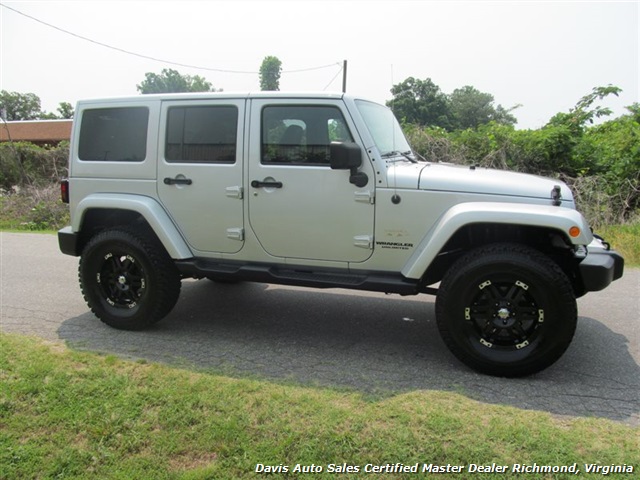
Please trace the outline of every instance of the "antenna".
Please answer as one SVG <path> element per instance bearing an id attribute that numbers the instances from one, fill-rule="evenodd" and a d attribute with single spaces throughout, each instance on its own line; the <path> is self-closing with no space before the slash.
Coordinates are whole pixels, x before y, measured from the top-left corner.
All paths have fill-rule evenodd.
<path id="1" fill-rule="evenodd" d="M 347 72 L 347 60 L 344 60 L 343 63 L 343 77 L 342 92 L 345 93 L 346 93 Z"/>

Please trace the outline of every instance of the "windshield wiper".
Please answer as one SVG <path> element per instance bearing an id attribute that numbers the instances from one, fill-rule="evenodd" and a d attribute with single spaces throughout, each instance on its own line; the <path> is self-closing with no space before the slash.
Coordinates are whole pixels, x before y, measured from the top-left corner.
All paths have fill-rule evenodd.
<path id="1" fill-rule="evenodd" d="M 382 158 L 388 158 L 394 156 L 402 156 L 408 160 L 413 163 L 417 163 L 416 159 L 409 156 L 409 154 L 413 154 L 414 153 L 410 150 L 405 152 L 394 151 L 386 152 L 387 153 L 381 155 Z"/>
<path id="2" fill-rule="evenodd" d="M 422 161 L 428 163 L 428 160 L 423 156 L 415 151 L 412 150 L 411 152 L 417 159 Z"/>

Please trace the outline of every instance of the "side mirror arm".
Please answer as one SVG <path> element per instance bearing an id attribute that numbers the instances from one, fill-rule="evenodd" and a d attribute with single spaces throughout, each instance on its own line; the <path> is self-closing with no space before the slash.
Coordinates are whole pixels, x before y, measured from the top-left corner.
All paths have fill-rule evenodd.
<path id="1" fill-rule="evenodd" d="M 366 186 L 368 183 L 368 176 L 363 172 L 359 172 L 356 167 L 352 167 L 350 175 L 349 182 L 360 188 Z"/>

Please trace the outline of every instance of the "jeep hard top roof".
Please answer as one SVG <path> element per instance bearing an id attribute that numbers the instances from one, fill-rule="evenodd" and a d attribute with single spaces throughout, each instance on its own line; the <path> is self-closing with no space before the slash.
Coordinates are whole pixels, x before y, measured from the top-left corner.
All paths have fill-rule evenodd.
<path id="1" fill-rule="evenodd" d="M 85 99 L 77 101 L 78 105 L 101 103 L 106 104 L 111 103 L 138 102 L 148 100 L 152 101 L 187 100 L 228 99 L 248 98 L 269 99 L 341 99 L 346 98 L 355 99 L 356 97 L 347 94 L 336 92 L 291 92 L 269 91 L 259 91 L 257 92 L 208 92 L 184 93 L 141 94 L 137 95 L 97 98 Z"/>

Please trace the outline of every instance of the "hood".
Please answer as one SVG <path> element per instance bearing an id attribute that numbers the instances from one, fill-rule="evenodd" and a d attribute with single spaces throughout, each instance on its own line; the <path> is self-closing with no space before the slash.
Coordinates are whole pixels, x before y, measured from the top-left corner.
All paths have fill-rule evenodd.
<path id="1" fill-rule="evenodd" d="M 388 186 L 403 189 L 415 189 L 435 191 L 466 193 L 545 199 L 551 199 L 552 190 L 558 185 L 561 190 L 561 197 L 564 204 L 573 203 L 573 195 L 567 185 L 559 180 L 527 174 L 478 167 L 474 167 L 445 164 L 396 162 L 388 165 Z"/>

